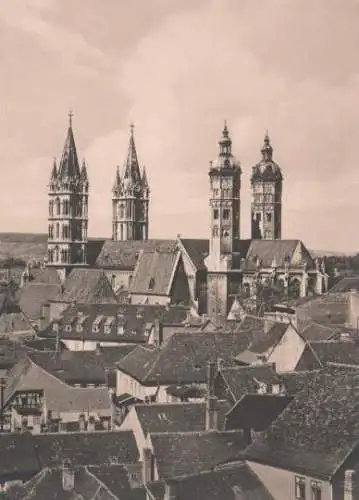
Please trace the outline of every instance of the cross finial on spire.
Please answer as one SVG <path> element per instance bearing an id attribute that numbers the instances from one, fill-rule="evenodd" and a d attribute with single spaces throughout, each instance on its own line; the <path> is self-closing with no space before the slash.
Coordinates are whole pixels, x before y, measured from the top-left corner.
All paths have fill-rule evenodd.
<path id="1" fill-rule="evenodd" d="M 72 125 L 72 119 L 74 114 L 73 113 L 72 109 L 70 109 L 68 114 L 69 120 L 69 126 L 71 129 Z"/>

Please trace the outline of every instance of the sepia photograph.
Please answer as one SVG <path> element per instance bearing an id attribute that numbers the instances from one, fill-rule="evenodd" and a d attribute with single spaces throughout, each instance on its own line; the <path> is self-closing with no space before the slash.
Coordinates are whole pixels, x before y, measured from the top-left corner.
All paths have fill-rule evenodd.
<path id="1" fill-rule="evenodd" d="M 359 0 L 0 0 L 0 500 L 359 500 Z"/>

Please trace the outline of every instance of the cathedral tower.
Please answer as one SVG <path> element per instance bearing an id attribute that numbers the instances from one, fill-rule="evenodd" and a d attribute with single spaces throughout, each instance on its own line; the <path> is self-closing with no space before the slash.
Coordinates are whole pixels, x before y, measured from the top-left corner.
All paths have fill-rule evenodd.
<path id="1" fill-rule="evenodd" d="M 148 236 L 149 216 L 148 218 L 149 198 L 150 192 L 145 168 L 144 166 L 141 175 L 134 139 L 134 126 L 131 124 L 131 129 L 128 153 L 127 159 L 123 168 L 122 174 L 120 174 L 118 166 L 112 193 L 113 215 L 113 229 L 112 240 L 147 240 Z"/>
<path id="2" fill-rule="evenodd" d="M 88 228 L 88 197 L 89 185 L 86 164 L 84 160 L 80 170 L 72 126 L 72 113 L 69 113 L 69 126 L 61 159 L 58 168 L 55 159 L 53 166 L 49 184 L 48 251 L 48 265 L 63 270 L 66 275 L 73 267 L 86 266 L 87 262 Z"/>
<path id="3" fill-rule="evenodd" d="M 241 178 L 241 167 L 232 154 L 232 143 L 226 123 L 219 143 L 219 154 L 217 160 L 211 163 L 209 172 L 210 184 L 210 195 L 209 199 L 210 211 L 210 231 L 209 254 L 206 260 L 206 265 L 208 272 L 208 294 L 207 311 L 210 316 L 221 316 L 226 317 L 228 312 L 229 274 L 232 268 L 232 254 L 234 250 L 234 242 L 240 238 L 240 200 Z"/>
<path id="4" fill-rule="evenodd" d="M 273 151 L 268 134 L 266 134 L 261 152 L 262 154 L 262 160 L 252 168 L 251 184 L 252 188 L 252 203 L 251 207 L 252 227 L 252 239 L 263 239 L 270 240 L 281 239 L 282 209 L 282 183 L 283 179 L 280 167 L 273 161 Z"/>

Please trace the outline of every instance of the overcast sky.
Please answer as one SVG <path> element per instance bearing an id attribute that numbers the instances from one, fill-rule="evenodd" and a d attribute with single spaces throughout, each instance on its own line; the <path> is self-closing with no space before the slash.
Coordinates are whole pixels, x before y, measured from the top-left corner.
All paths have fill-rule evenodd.
<path id="1" fill-rule="evenodd" d="M 250 219 L 249 177 L 252 165 L 258 161 L 264 134 L 267 128 L 284 177 L 283 238 L 300 238 L 312 249 L 354 251 L 359 247 L 359 2 L 349 0 L 0 0 L 0 160 L 1 170 L 0 231 L 47 232 L 47 185 L 54 156 L 61 156 L 68 121 L 67 114 L 72 107 L 74 128 L 79 157 L 87 159 L 91 186 L 89 234 L 93 236 L 111 236 L 111 191 L 117 164 L 122 164 L 126 156 L 130 122 L 134 122 L 139 161 L 146 166 L 152 193 L 150 212 L 150 237 L 208 237 L 208 162 L 217 156 L 217 145 L 224 119 L 228 120 L 235 156 L 242 162 L 243 174 L 242 201 L 242 237 L 249 237 Z"/>

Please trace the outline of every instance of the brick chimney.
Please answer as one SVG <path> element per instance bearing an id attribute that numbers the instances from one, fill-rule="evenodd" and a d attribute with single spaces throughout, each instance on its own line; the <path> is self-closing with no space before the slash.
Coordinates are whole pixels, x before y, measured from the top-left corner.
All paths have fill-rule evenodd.
<path id="1" fill-rule="evenodd" d="M 162 344 L 163 340 L 163 324 L 158 320 L 160 319 L 155 319 L 154 323 L 154 327 L 153 344 L 158 347 Z"/>
<path id="2" fill-rule="evenodd" d="M 344 500 L 356 500 L 358 497 L 359 491 L 359 487 L 357 476 L 357 471 L 353 470 L 346 470 L 345 472 L 344 485 Z"/>
<path id="3" fill-rule="evenodd" d="M 176 500 L 177 498 L 175 490 L 175 484 L 172 482 L 166 482 L 165 485 L 165 490 L 163 500 Z"/>
<path id="4" fill-rule="evenodd" d="M 64 491 L 71 491 L 74 489 L 75 485 L 75 471 L 70 461 L 68 460 L 64 460 L 62 468 L 62 486 Z"/>
<path id="5" fill-rule="evenodd" d="M 217 398 L 214 393 L 214 380 L 217 373 L 217 367 L 216 363 L 212 361 L 208 363 L 207 372 L 207 393 L 205 405 L 205 419 L 206 431 L 218 430 L 218 419 Z"/>
<path id="6" fill-rule="evenodd" d="M 153 476 L 152 469 L 153 457 L 152 450 L 149 448 L 144 448 L 143 450 L 142 463 L 142 468 L 143 484 L 146 484 L 154 479 L 152 476 Z"/>

